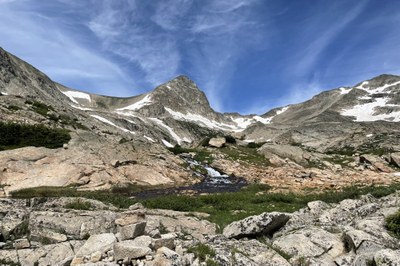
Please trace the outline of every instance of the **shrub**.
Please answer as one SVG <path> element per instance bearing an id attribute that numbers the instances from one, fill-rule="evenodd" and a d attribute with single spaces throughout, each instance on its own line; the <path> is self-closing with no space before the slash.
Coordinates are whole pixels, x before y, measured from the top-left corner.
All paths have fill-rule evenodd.
<path id="1" fill-rule="evenodd" d="M 12 149 L 17 148 L 28 146 L 44 147 L 51 148 L 58 148 L 63 146 L 63 144 L 68 142 L 71 138 L 68 131 L 64 129 L 56 128 L 51 128 L 41 125 L 36 125 L 20 124 L 8 122 L 9 123 L 0 122 L 0 150 Z"/>
<path id="2" fill-rule="evenodd" d="M 75 200 L 70 202 L 65 205 L 65 208 L 69 209 L 82 210 L 90 210 L 92 208 L 92 204 L 90 202 L 82 200 L 83 199 L 77 199 Z"/>
<path id="3" fill-rule="evenodd" d="M 194 253 L 197 258 L 199 258 L 199 260 L 203 262 L 204 261 L 207 259 L 207 255 L 209 257 L 213 257 L 216 255 L 215 250 L 208 246 L 208 245 L 199 243 L 198 245 L 191 247 L 188 248 L 188 253 Z"/>
<path id="4" fill-rule="evenodd" d="M 227 136 L 224 136 L 226 140 L 226 143 L 235 144 L 236 143 L 236 139 L 230 135 L 225 135 Z"/>
<path id="5" fill-rule="evenodd" d="M 386 226 L 387 230 L 391 232 L 395 237 L 400 238 L 400 210 L 398 210 L 396 214 L 391 215 L 386 218 Z"/>
<path id="6" fill-rule="evenodd" d="M 256 142 L 251 142 L 247 144 L 247 147 L 250 148 L 259 148 L 265 144 L 267 142 L 254 143 Z"/>

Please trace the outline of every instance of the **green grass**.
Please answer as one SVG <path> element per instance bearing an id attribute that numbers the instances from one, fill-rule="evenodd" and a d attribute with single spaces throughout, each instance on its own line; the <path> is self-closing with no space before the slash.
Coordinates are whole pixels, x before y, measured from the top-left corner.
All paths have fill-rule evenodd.
<path id="1" fill-rule="evenodd" d="M 258 184 L 249 185 L 238 192 L 230 193 L 222 193 L 196 196 L 176 195 L 168 195 L 139 201 L 147 208 L 166 209 L 189 212 L 204 212 L 210 215 L 207 219 L 217 224 L 220 230 L 233 221 L 242 219 L 251 215 L 256 215 L 265 212 L 279 211 L 284 212 L 293 212 L 306 206 L 309 201 L 321 200 L 328 203 L 336 203 L 345 199 L 354 199 L 369 193 L 378 198 L 391 194 L 400 189 L 400 182 L 389 186 L 369 186 L 365 187 L 353 186 L 347 187 L 339 191 L 333 190 L 328 190 L 318 193 L 314 191 L 310 191 L 306 193 L 285 193 L 269 192 L 270 187 L 266 185 Z M 18 198 L 47 197 L 82 197 L 99 200 L 105 203 L 110 203 L 119 208 L 126 208 L 138 201 L 133 199 L 117 190 L 111 191 L 98 191 L 94 192 L 82 191 L 77 191 L 76 188 L 68 187 L 64 188 L 56 187 L 40 187 L 38 188 L 31 188 L 13 192 L 12 196 Z M 139 187 L 131 187 L 130 192 L 134 189 L 142 189 Z"/>
<path id="2" fill-rule="evenodd" d="M 286 212 L 293 212 L 306 206 L 309 201 L 321 200 L 330 203 L 335 203 L 345 199 L 354 199 L 369 193 L 376 197 L 380 197 L 388 195 L 400 189 L 400 184 L 394 184 L 390 186 L 373 186 L 363 187 L 353 186 L 345 188 L 340 191 L 329 190 L 321 193 L 310 192 L 306 194 L 294 193 L 282 193 L 268 192 L 269 187 L 258 184 L 254 184 L 248 186 L 240 191 L 233 193 L 225 193 L 202 195 L 195 197 L 187 196 L 169 195 L 145 200 L 141 202 L 148 208 L 172 209 L 177 211 L 196 212 L 204 212 L 211 215 L 207 219 L 219 225 L 220 230 L 233 221 L 242 219 L 251 215 L 256 215 L 265 212 L 279 211 Z"/>
<path id="3" fill-rule="evenodd" d="M 386 225 L 387 230 L 391 232 L 394 236 L 400 239 L 400 209 L 394 214 L 389 216 L 385 219 Z"/>
<path id="4" fill-rule="evenodd" d="M 49 111 L 54 111 L 54 109 L 53 107 L 37 101 L 27 101 L 24 103 L 30 104 L 31 102 L 32 109 L 37 113 L 41 115 L 46 117 Z"/>
<path id="5" fill-rule="evenodd" d="M 239 160 L 247 163 L 256 165 L 261 166 L 271 166 L 270 162 L 266 159 L 264 155 L 258 153 L 256 149 L 251 147 L 246 147 L 236 146 L 235 148 L 231 147 L 226 147 L 219 149 L 222 153 L 226 155 L 230 160 L 237 161 Z"/>
<path id="6" fill-rule="evenodd" d="M 213 249 L 209 246 L 205 244 L 200 243 L 195 246 L 191 247 L 188 248 L 187 252 L 190 253 L 194 253 L 195 255 L 201 262 L 206 261 L 207 257 L 208 259 L 208 260 L 213 257 L 215 257 L 216 253 L 214 249 Z M 213 265 L 210 261 L 208 265 Z"/>
<path id="7" fill-rule="evenodd" d="M 47 197 L 82 197 L 90 199 L 98 200 L 105 203 L 109 203 L 117 207 L 122 208 L 127 208 L 137 202 L 127 196 L 121 195 L 115 193 L 104 191 L 77 191 L 77 189 L 72 187 L 37 187 L 35 188 L 29 188 L 16 191 L 12 192 L 12 197 L 19 198 Z"/>
<path id="8" fill-rule="evenodd" d="M 8 122 L 0 122 L 0 150 L 3 150 L 19 148 L 27 146 L 31 146 L 53 148 L 58 148 L 63 146 L 63 144 L 68 142 L 71 138 L 68 131 L 64 129 L 56 128 L 50 128 L 42 125 L 38 125 L 20 124 Z"/>
<path id="9" fill-rule="evenodd" d="M 201 162 L 205 162 L 209 164 L 213 162 L 213 158 L 211 155 L 211 153 L 204 149 L 198 148 L 194 149 L 190 148 L 184 148 L 179 145 L 175 145 L 174 147 L 170 148 L 167 149 L 172 152 L 176 155 L 184 153 L 188 153 L 192 152 L 196 154 L 195 155 L 193 158 L 195 160 Z"/>
<path id="10" fill-rule="evenodd" d="M 92 208 L 92 204 L 90 202 L 84 201 L 81 199 L 77 199 L 75 200 L 70 202 L 65 205 L 64 207 L 68 209 L 83 210 L 90 210 Z"/>

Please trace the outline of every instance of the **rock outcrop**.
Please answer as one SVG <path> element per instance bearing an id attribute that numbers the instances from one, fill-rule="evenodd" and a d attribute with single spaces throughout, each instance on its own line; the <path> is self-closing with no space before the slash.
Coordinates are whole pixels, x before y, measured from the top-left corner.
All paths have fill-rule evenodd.
<path id="1" fill-rule="evenodd" d="M 385 230 L 384 218 L 399 210 L 400 202 L 400 194 L 396 193 L 379 199 L 368 195 L 352 200 L 345 200 L 337 204 L 328 204 L 321 201 L 310 202 L 307 207 L 291 214 L 272 212 L 249 217 L 232 223 L 225 227 L 223 234 L 217 234 L 215 225 L 203 219 L 206 214 L 146 209 L 137 204 L 131 208 L 119 210 L 112 206 L 91 200 L 89 201 L 100 209 L 90 211 L 65 209 L 65 204 L 74 200 L 69 198 L 20 200 L 14 199 L 0 199 L 0 212 L 3 218 L 0 222 L 0 264 L 43 265 L 172 265 L 180 266 L 188 265 L 205 265 L 205 261 L 219 265 L 257 266 L 274 265 L 360 265 L 399 265 L 400 242 Z"/>

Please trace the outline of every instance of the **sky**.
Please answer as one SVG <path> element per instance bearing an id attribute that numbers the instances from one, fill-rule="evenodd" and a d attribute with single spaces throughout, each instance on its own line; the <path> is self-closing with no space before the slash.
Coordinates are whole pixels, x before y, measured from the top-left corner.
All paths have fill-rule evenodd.
<path id="1" fill-rule="evenodd" d="M 332 1 L 316 0 L 109 0 L 0 0 L 0 46 L 38 68 L 54 80 L 74 89 L 105 95 L 127 97 L 147 92 L 179 75 L 188 75 L 206 94 L 212 106 L 216 111 L 263 114 L 272 108 L 305 101 L 321 91 L 351 85 L 384 73 L 400 75 L 400 0 L 336 0 Z"/>

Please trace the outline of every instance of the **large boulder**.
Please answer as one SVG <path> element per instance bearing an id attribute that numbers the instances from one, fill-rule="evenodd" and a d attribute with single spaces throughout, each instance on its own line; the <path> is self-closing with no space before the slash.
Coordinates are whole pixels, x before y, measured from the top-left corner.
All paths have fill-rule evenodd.
<path id="1" fill-rule="evenodd" d="M 81 264 L 83 258 L 87 257 L 91 257 L 91 255 L 97 252 L 105 253 L 110 250 L 111 250 L 114 243 L 118 241 L 114 234 L 110 233 L 103 233 L 105 234 L 92 235 L 78 251 L 75 256 L 75 257 L 72 262 L 71 265 L 76 265 Z"/>
<path id="2" fill-rule="evenodd" d="M 118 219 L 114 220 L 117 226 L 117 230 L 119 234 L 119 239 L 122 240 L 132 239 L 136 237 L 144 234 L 146 226 L 145 214 L 143 212 L 139 211 L 132 211 L 134 212 L 130 212 L 122 213 L 121 215 Z"/>
<path id="3" fill-rule="evenodd" d="M 400 168 L 400 152 L 395 152 L 397 153 L 391 153 L 390 156 L 390 163 Z"/>
<path id="4" fill-rule="evenodd" d="M 375 253 L 374 257 L 374 261 L 377 266 L 385 266 L 396 265 L 400 265 L 400 250 L 384 249 L 381 250 Z"/>
<path id="5" fill-rule="evenodd" d="M 360 156 L 360 163 L 368 164 L 372 166 L 377 170 L 381 172 L 389 173 L 393 172 L 393 169 L 390 168 L 385 160 L 382 159 L 377 156 L 372 155 L 368 154 L 364 154 Z"/>
<path id="6" fill-rule="evenodd" d="M 211 138 L 208 143 L 211 147 L 219 148 L 223 147 L 226 143 L 226 141 L 225 137 L 214 137 L 216 138 Z"/>
<path id="7" fill-rule="evenodd" d="M 144 246 L 139 246 L 138 243 L 133 240 L 126 240 L 114 244 L 113 248 L 114 254 L 114 259 L 117 261 L 121 260 L 125 260 L 129 261 L 132 259 L 140 258 L 145 256 L 151 252 L 151 248 Z"/>
<path id="8" fill-rule="evenodd" d="M 266 212 L 259 215 L 253 216 L 248 217 L 242 220 L 234 222 L 225 227 L 223 231 L 224 236 L 231 238 L 239 238 L 248 236 L 267 235 L 271 235 L 285 225 L 290 218 L 290 215 L 286 213 L 274 212 L 268 213 Z"/>

